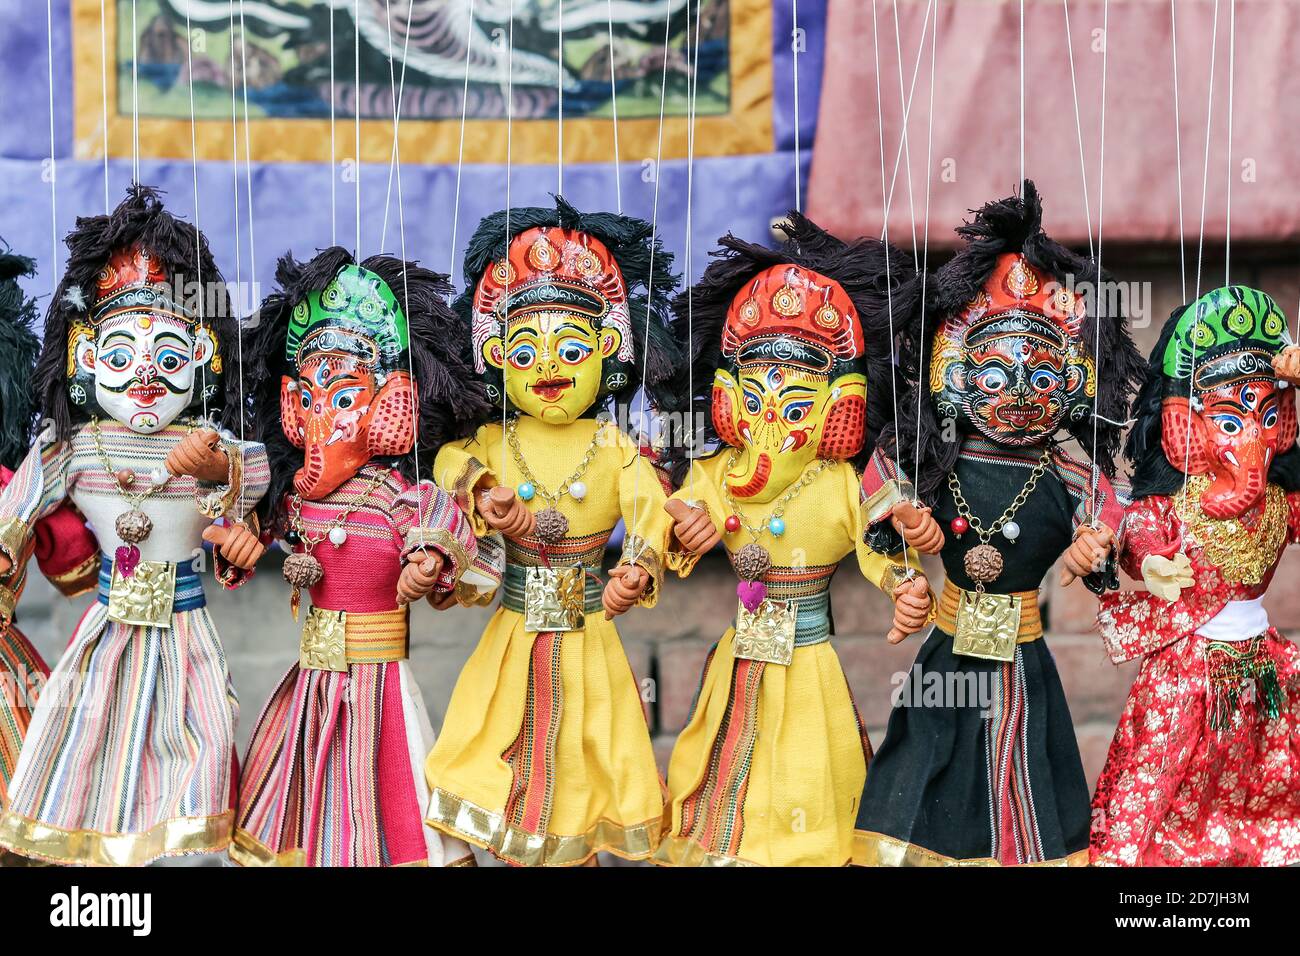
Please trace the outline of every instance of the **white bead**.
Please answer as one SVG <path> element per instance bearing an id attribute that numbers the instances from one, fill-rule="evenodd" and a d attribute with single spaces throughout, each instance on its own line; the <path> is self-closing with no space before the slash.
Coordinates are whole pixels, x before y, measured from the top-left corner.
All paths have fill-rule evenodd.
<path id="1" fill-rule="evenodd" d="M 1007 521 L 1003 526 L 1001 530 L 1002 535 L 1009 541 L 1014 542 L 1019 537 L 1021 529 L 1019 525 L 1014 521 Z"/>
<path id="2" fill-rule="evenodd" d="M 160 485 L 166 481 L 168 477 L 168 473 L 166 469 L 162 467 L 156 467 L 150 473 L 150 477 L 152 482 L 155 486 Z"/>
<path id="3" fill-rule="evenodd" d="M 583 481 L 575 481 L 569 485 L 569 493 L 572 498 L 577 501 L 581 501 L 586 497 L 587 491 L 587 487 Z"/>
<path id="4" fill-rule="evenodd" d="M 330 542 L 336 547 L 341 546 L 347 539 L 347 532 L 341 527 L 334 527 L 329 531 L 328 536 Z"/>

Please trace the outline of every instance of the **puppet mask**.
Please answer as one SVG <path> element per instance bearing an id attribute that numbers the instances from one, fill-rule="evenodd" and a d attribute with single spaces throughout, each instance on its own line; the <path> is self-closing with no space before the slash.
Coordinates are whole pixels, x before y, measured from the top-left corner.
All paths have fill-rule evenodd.
<path id="1" fill-rule="evenodd" d="M 158 433 L 206 395 L 196 395 L 196 380 L 207 365 L 212 373 L 202 375 L 201 386 L 209 399 L 216 394 L 220 363 L 214 356 L 216 344 L 212 331 L 172 298 L 167 275 L 143 248 L 134 247 L 114 252 L 98 276 L 88 321 L 75 321 L 69 333 L 69 394 L 75 405 L 92 407 L 140 434 Z"/>
<path id="2" fill-rule="evenodd" d="M 416 394 L 409 374 L 408 323 L 391 289 L 377 274 L 351 264 L 340 270 L 323 291 L 313 292 L 295 306 L 290 319 L 286 343 L 286 357 L 296 369 L 297 377 L 283 376 L 281 387 L 282 426 L 287 437 L 304 451 L 304 464 L 293 477 L 296 491 L 305 498 L 319 500 L 358 472 L 371 458 L 404 455 L 414 444 L 418 412 Z"/>
<path id="3" fill-rule="evenodd" d="M 536 227 L 513 238 L 506 259 L 495 263 L 481 278 L 474 296 L 472 328 L 476 367 L 483 374 L 489 366 L 504 373 L 489 379 L 489 392 L 500 401 L 502 377 L 508 401 L 526 415 L 560 425 L 580 418 L 607 393 L 626 387 L 634 356 L 626 289 L 620 268 L 602 242 L 587 234 L 557 227 Z"/>
<path id="4" fill-rule="evenodd" d="M 723 331 L 721 364 L 714 378 L 712 412 L 715 429 L 722 440 L 745 451 L 726 480 L 734 496 L 759 503 L 773 500 L 795 483 L 807 465 L 816 458 L 849 459 L 861 449 L 866 433 L 866 385 L 861 324 L 851 300 L 836 282 L 814 271 L 791 264 L 767 268 L 752 279 L 731 304 Z"/>
<path id="5" fill-rule="evenodd" d="M 1018 253 L 1002 254 L 984 287 L 963 310 L 945 319 L 935 337 L 930 372 L 930 389 L 941 419 L 954 419 L 964 431 L 974 431 L 996 443 L 1016 446 L 1042 443 L 1067 422 L 1081 421 L 1090 414 L 1096 393 L 1095 367 L 1079 338 L 1085 305 L 1082 298 L 1040 272 Z"/>
<path id="6" fill-rule="evenodd" d="M 1212 290 L 1182 311 L 1163 357 L 1165 384 L 1162 411 L 1162 446 L 1167 459 L 1179 471 L 1212 479 L 1200 502 L 1206 514 L 1219 519 L 1239 516 L 1263 502 L 1271 461 L 1294 445 L 1296 434 L 1295 390 L 1279 388 L 1270 362 L 1288 343 L 1286 320 L 1271 297 L 1251 288 L 1236 286 Z"/>

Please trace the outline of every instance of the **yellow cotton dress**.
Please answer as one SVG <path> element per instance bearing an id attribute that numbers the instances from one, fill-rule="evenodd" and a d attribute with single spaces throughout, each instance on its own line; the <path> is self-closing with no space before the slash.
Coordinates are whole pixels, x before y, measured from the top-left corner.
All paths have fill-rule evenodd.
<path id="1" fill-rule="evenodd" d="M 796 645 L 789 666 L 736 658 L 733 651 L 734 628 L 729 628 L 710 653 L 692 714 L 676 742 L 669 765 L 665 836 L 654 858 L 656 863 L 678 865 L 842 866 L 851 859 L 854 822 L 872 750 L 837 656 L 826 634 L 826 599 L 832 574 L 841 560 L 855 551 L 862 575 L 889 594 L 906 573 L 903 555 L 885 556 L 864 545 L 859 476 L 848 462 L 836 462 L 819 473 L 784 509 L 785 532 L 779 539 L 765 533 L 760 542 L 771 554 L 772 566 L 762 577 L 770 600 L 797 600 L 800 608 Z M 694 464 L 691 477 L 672 497 L 703 502 L 719 526 L 734 510 L 722 491 L 730 450 Z M 762 527 L 775 505 L 738 502 L 738 508 L 752 527 Z M 722 539 L 730 555 L 753 540 L 744 527 Z M 914 551 L 910 553 L 911 568 L 920 566 Z"/>
<path id="2" fill-rule="evenodd" d="M 543 565 L 538 540 L 506 541 L 507 571 L 502 601 L 456 683 L 441 733 L 425 764 L 432 797 L 425 821 L 434 828 L 490 850 L 501 859 L 524 865 L 578 865 L 602 849 L 631 860 L 649 858 L 660 839 L 664 800 L 639 687 L 613 624 L 599 607 L 600 581 L 588 576 L 586 623 L 581 630 L 536 633 L 525 630 L 524 614 L 511 609 L 510 575 L 521 576 L 520 568 Z M 519 415 L 517 433 L 523 457 L 537 481 L 554 493 L 574 472 L 601 430 L 594 456 L 581 478 L 588 490 L 581 503 L 566 494 L 557 505 L 570 524 L 566 540 L 547 549 L 551 566 L 579 564 L 599 576 L 605 546 L 620 517 L 630 529 L 620 564 L 633 561 L 648 570 L 652 582 L 639 604 L 653 607 L 662 583 L 662 561 L 671 523 L 664 509 L 666 494 L 652 466 L 621 430 L 589 419 L 557 426 Z M 473 438 L 444 445 L 434 462 L 437 483 L 454 494 L 480 534 L 487 532 L 471 491 L 486 472 L 512 488 L 525 481 L 497 422 L 481 427 Z M 528 504 L 535 512 L 548 506 L 540 493 Z"/>

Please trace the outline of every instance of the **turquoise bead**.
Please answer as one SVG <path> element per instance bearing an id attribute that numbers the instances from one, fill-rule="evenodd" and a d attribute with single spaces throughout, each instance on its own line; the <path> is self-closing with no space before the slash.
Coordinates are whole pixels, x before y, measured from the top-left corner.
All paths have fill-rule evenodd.
<path id="1" fill-rule="evenodd" d="M 783 535 L 786 529 L 785 521 L 779 517 L 772 517 L 769 522 L 769 530 L 774 537 L 779 537 Z"/>
<path id="2" fill-rule="evenodd" d="M 534 497 L 537 491 L 531 482 L 524 482 L 518 486 L 517 493 L 520 499 L 524 501 L 531 501 Z"/>

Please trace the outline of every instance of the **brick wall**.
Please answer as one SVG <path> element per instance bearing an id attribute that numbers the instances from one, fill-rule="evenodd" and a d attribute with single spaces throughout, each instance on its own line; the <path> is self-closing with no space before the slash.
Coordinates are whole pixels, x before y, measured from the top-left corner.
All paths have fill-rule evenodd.
<path id="1" fill-rule="evenodd" d="M 686 719 L 708 649 L 727 626 L 735 608 L 734 578 L 724 560 L 714 554 L 685 582 L 669 581 L 658 609 L 631 611 L 619 625 L 636 675 L 651 679 L 649 704 L 658 754 L 664 766 L 673 741 Z M 1049 642 L 1064 682 L 1090 783 L 1095 780 L 1136 667 L 1110 665 L 1092 625 L 1097 601 L 1079 584 L 1060 589 L 1052 572 L 1043 591 Z M 242 751 L 261 706 L 297 653 L 297 629 L 288 612 L 288 591 L 278 572 L 278 556 L 272 555 L 247 588 L 231 593 L 209 588 L 211 607 L 227 649 L 232 677 L 243 704 L 238 736 Z M 832 584 L 832 601 L 837 633 L 833 640 L 875 745 L 881 742 L 895 680 L 909 668 L 921 640 L 917 636 L 893 648 L 883 640 L 891 614 L 887 599 L 858 576 L 849 561 Z M 435 729 L 440 726 L 455 679 L 476 642 L 489 612 L 459 610 L 438 614 L 422 603 L 414 612 L 411 657 Z M 1177 260 L 1170 262 L 1167 250 L 1135 250 L 1107 257 L 1107 267 L 1127 280 L 1151 283 L 1150 318 L 1135 331 L 1144 354 L 1151 348 L 1164 318 L 1180 300 Z M 56 660 L 88 599 L 70 602 L 56 596 L 36 574 L 20 607 L 21 625 L 50 662 Z M 1300 265 L 1288 254 L 1234 252 L 1234 278 L 1269 291 L 1290 314 L 1300 294 Z M 1292 586 L 1300 569 L 1300 559 L 1291 554 L 1284 564 L 1266 601 L 1275 624 L 1285 632 L 1300 632 L 1300 590 Z M 1205 286 L 1220 280 L 1222 254 L 1206 254 Z M 937 566 L 927 565 L 936 586 L 943 576 Z"/>

